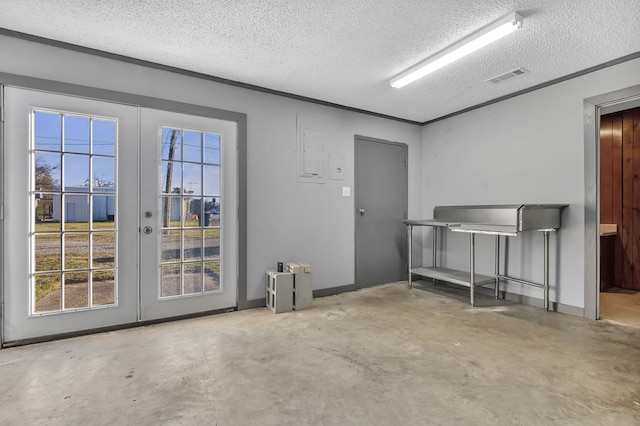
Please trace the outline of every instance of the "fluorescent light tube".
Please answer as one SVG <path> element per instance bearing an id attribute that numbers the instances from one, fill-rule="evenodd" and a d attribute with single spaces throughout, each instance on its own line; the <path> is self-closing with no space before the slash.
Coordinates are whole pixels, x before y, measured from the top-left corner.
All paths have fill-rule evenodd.
<path id="1" fill-rule="evenodd" d="M 522 16 L 517 13 L 511 13 L 504 17 L 468 36 L 433 56 L 417 64 L 395 77 L 390 81 L 390 85 L 395 88 L 400 88 L 406 85 L 479 49 L 503 37 L 520 28 L 523 20 Z"/>

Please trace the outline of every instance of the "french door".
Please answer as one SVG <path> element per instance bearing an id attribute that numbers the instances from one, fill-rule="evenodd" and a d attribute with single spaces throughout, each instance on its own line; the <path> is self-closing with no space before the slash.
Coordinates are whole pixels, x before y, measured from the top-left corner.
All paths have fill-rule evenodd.
<path id="1" fill-rule="evenodd" d="M 3 165 L 4 199 L 4 310 L 3 327 L 5 342 L 16 341 L 231 307 L 236 306 L 237 231 L 235 177 L 235 124 L 227 122 L 87 99 L 7 87 L 4 93 L 5 124 Z"/>
<path id="2" fill-rule="evenodd" d="M 141 160 L 140 172 L 141 228 L 140 249 L 141 314 L 143 319 L 155 319 L 236 306 L 237 294 L 237 199 L 236 195 L 237 173 L 236 125 L 232 122 L 149 109 L 141 109 Z"/>

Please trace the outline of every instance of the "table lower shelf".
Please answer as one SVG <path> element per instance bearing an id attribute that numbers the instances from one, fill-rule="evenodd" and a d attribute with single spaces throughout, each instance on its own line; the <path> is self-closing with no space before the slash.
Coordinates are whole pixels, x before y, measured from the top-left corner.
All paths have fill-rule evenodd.
<path id="1" fill-rule="evenodd" d="M 465 286 L 470 287 L 470 273 L 468 272 L 452 269 L 440 267 L 423 267 L 412 269 L 410 273 L 437 280 L 449 282 Z M 495 283 L 495 277 L 488 276 L 479 274 L 475 274 L 475 286 Z"/>

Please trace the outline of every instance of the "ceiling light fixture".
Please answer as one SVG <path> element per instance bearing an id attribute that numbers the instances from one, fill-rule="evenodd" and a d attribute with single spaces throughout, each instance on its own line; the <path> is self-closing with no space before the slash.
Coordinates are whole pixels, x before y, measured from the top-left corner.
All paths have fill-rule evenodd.
<path id="1" fill-rule="evenodd" d="M 421 78 L 438 69 L 455 61 L 499 39 L 520 28 L 523 20 L 522 16 L 515 12 L 509 14 L 487 26 L 464 38 L 438 53 L 408 69 L 392 79 L 391 78 L 390 85 L 395 88 L 400 88 Z"/>

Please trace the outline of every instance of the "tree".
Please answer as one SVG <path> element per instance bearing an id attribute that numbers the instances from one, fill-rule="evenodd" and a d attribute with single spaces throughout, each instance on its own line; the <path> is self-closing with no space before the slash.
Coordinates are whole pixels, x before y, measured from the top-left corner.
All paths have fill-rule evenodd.
<path id="1" fill-rule="evenodd" d="M 35 189 L 38 191 L 54 191 L 60 189 L 59 182 L 54 176 L 54 171 L 58 169 L 59 165 L 52 165 L 40 158 L 36 158 L 35 167 Z M 36 196 L 36 205 L 35 212 L 37 221 L 43 220 L 46 218 L 51 218 L 53 214 L 53 199 L 54 195 L 50 194 L 42 194 L 38 193 Z"/>
<path id="2" fill-rule="evenodd" d="M 112 188 L 115 186 L 113 181 L 112 181 L 108 179 L 104 178 L 104 176 L 95 176 L 94 174 L 93 183 L 93 187 L 96 188 Z"/>
<path id="3" fill-rule="evenodd" d="M 53 172 L 59 168 L 59 165 L 52 165 L 41 159 L 37 158 L 35 166 L 35 186 L 36 190 L 51 191 L 60 189 L 58 180 L 54 179 Z"/>

